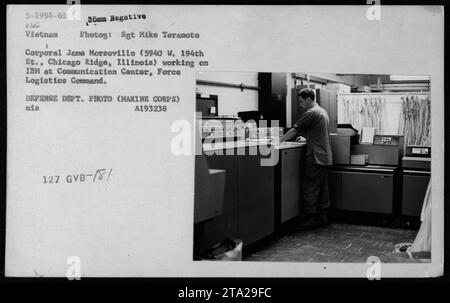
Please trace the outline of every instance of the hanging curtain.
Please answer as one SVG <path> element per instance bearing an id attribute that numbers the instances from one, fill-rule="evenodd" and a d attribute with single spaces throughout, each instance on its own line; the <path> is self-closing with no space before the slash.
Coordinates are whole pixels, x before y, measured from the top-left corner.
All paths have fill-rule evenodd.
<path id="1" fill-rule="evenodd" d="M 386 103 L 384 98 L 375 96 L 361 95 L 356 96 L 346 96 L 342 99 L 341 104 L 343 106 L 344 120 L 347 123 L 351 123 L 356 129 L 360 130 L 364 127 L 373 127 L 376 129 L 376 133 L 383 134 L 385 129 L 384 111 L 386 110 L 385 105 Z"/>
<path id="2" fill-rule="evenodd" d="M 400 114 L 398 134 L 404 134 L 405 145 L 418 145 L 431 146 L 431 111 L 430 104 L 431 104 L 429 96 L 420 96 L 406 96 L 401 98 L 402 102 L 402 109 Z"/>
<path id="3" fill-rule="evenodd" d="M 404 135 L 404 139 L 405 145 L 418 145 L 431 146 L 431 104 L 429 95 L 389 95 L 389 103 L 393 103 L 400 104 L 401 108 L 398 119 L 398 128 L 392 127 L 392 121 L 387 121 L 387 105 L 386 96 L 373 94 L 364 94 L 352 95 L 340 95 L 339 101 L 342 108 L 341 114 L 345 115 L 338 120 L 350 123 L 357 129 L 360 130 L 364 127 L 375 127 L 375 134 L 386 134 L 386 126 L 387 122 L 391 122 L 390 133 L 395 129 L 394 134 Z M 389 112 L 391 118 L 392 120 L 392 112 Z"/>

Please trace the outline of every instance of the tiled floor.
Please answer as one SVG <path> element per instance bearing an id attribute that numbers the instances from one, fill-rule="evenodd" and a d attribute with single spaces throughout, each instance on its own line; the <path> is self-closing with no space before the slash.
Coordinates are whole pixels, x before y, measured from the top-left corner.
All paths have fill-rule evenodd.
<path id="1" fill-rule="evenodd" d="M 402 257 L 400 254 L 393 253 L 395 244 L 406 242 L 413 242 L 417 232 L 412 230 L 395 229 L 366 226 L 339 224 L 330 224 L 332 225 L 317 230 L 297 232 L 289 234 L 276 241 L 272 241 L 265 246 L 262 250 L 256 252 L 245 258 L 245 261 L 279 261 L 302 262 L 359 262 L 366 263 L 368 256 L 376 256 L 380 258 L 381 262 L 391 263 L 396 262 L 420 262 L 420 260 L 413 260 Z"/>

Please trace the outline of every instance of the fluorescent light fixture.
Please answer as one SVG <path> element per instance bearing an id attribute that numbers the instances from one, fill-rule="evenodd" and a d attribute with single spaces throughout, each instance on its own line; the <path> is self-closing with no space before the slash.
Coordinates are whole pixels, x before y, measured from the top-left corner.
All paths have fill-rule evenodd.
<path id="1" fill-rule="evenodd" d="M 393 81 L 430 81 L 430 76 L 428 75 L 390 75 L 390 80 Z"/>

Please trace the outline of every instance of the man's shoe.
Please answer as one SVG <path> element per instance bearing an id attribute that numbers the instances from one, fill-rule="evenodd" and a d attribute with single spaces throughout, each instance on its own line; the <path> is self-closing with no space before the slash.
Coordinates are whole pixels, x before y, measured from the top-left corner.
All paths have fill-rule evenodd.
<path id="1" fill-rule="evenodd" d="M 316 215 L 314 214 L 310 214 L 312 215 L 307 215 L 306 217 L 301 224 L 300 227 L 305 230 L 310 229 L 316 228 L 317 226 L 317 222 Z"/>
<path id="2" fill-rule="evenodd" d="M 296 224 L 293 224 L 289 229 L 289 231 L 293 232 L 309 230 L 313 229 L 317 227 L 316 216 L 316 214 L 305 214 L 307 215 L 303 215 L 300 219 L 300 222 Z"/>
<path id="3" fill-rule="evenodd" d="M 319 211 L 317 215 L 317 225 L 320 227 L 324 227 L 330 224 L 329 220 L 328 219 L 328 210 L 324 209 Z"/>

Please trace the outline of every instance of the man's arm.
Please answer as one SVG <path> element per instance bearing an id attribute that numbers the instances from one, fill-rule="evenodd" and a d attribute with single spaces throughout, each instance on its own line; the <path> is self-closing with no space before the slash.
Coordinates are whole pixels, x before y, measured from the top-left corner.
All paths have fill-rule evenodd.
<path id="1" fill-rule="evenodd" d="M 285 141 L 289 140 L 297 136 L 298 134 L 296 129 L 294 128 L 291 129 L 282 136 L 284 137 L 281 137 L 280 142 L 281 143 Z"/>
<path id="2" fill-rule="evenodd" d="M 304 131 L 316 118 L 315 114 L 311 111 L 306 111 L 300 118 L 293 126 L 293 128 L 288 131 L 280 140 L 280 143 L 291 139 L 301 134 L 303 134 Z"/>
<path id="3" fill-rule="evenodd" d="M 296 131 L 298 135 L 303 135 L 305 131 L 305 129 L 309 127 L 316 119 L 317 121 L 317 116 L 313 111 L 309 111 L 309 110 L 305 112 L 304 112 L 302 116 L 298 119 L 293 126 L 293 127 Z"/>

